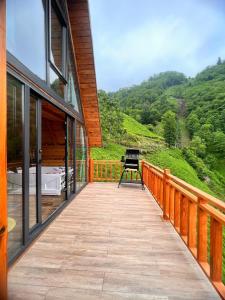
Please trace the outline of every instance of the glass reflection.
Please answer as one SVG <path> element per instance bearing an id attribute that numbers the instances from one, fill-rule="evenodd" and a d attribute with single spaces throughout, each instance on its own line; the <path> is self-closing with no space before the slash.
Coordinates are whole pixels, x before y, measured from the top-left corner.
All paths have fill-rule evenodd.
<path id="1" fill-rule="evenodd" d="M 23 85 L 18 81 L 9 75 L 8 74 L 7 89 L 7 160 L 7 177 L 8 199 L 8 229 L 9 233 L 8 238 L 8 251 L 9 259 L 19 250 L 22 245 L 23 239 L 23 227 L 22 223 L 23 217 L 23 198 L 22 194 L 23 190 L 23 136 L 23 128 L 22 124 L 23 116 Z"/>
<path id="2" fill-rule="evenodd" d="M 54 65 L 61 71 L 62 71 L 62 50 L 63 32 L 63 28 L 55 11 L 53 6 L 51 6 L 51 55 L 51 60 Z"/>
<path id="3" fill-rule="evenodd" d="M 63 98 L 64 98 L 64 84 L 63 82 L 54 71 L 50 68 L 50 85 L 53 90 L 60 96 Z"/>
<path id="4" fill-rule="evenodd" d="M 46 78 L 46 60 L 45 37 L 45 10 L 44 5 L 45 1 L 39 0 L 22 0 L 7 0 L 7 50 L 34 73 L 42 79 L 45 80 Z"/>
<path id="5" fill-rule="evenodd" d="M 78 191 L 86 182 L 86 169 L 87 151 L 86 147 L 85 134 L 83 126 L 78 122 L 77 121 L 76 128 L 76 190 Z"/>
<path id="6" fill-rule="evenodd" d="M 76 84 L 77 84 L 75 72 L 74 61 L 73 61 L 71 45 L 69 48 L 68 71 L 68 76 L 67 95 L 67 102 L 73 106 L 75 106 L 74 107 L 76 111 L 80 112 L 80 106 L 79 95 Z"/>

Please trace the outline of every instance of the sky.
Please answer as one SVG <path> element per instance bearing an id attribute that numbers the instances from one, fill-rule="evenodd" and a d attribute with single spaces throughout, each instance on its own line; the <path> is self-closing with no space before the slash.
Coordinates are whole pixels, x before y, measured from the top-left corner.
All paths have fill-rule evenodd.
<path id="1" fill-rule="evenodd" d="M 187 76 L 194 76 L 207 66 L 217 63 L 218 56 L 225 60 L 225 0 L 219 0 L 102 0 L 89 0 L 96 71 L 98 89 L 103 89 L 107 91 L 115 91 L 121 88 L 138 84 L 155 74 L 166 71 L 177 71 L 182 72 Z"/>

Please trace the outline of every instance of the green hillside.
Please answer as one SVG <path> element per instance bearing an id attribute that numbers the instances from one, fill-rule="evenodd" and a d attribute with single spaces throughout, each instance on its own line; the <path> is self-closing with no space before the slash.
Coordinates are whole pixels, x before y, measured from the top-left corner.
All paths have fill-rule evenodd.
<path id="1" fill-rule="evenodd" d="M 140 136 L 146 137 L 154 139 L 163 140 L 163 138 L 155 133 L 151 131 L 144 125 L 140 123 L 133 118 L 125 114 L 124 113 L 123 127 L 127 132 L 129 134 L 134 134 Z"/>
<path id="2" fill-rule="evenodd" d="M 149 131 L 146 126 L 141 124 L 135 120 L 131 117 L 123 115 L 124 119 L 123 118 L 124 129 L 128 130 L 129 136 L 132 135 L 132 141 L 128 141 L 126 145 L 124 143 L 124 139 L 120 142 L 113 142 L 105 143 L 102 148 L 92 148 L 91 153 L 92 158 L 98 160 L 120 160 L 122 155 L 124 155 L 126 147 L 134 147 L 139 148 L 142 152 L 142 158 L 162 168 L 169 168 L 172 174 L 205 191 L 215 196 L 222 196 L 220 191 L 217 192 L 210 188 L 210 184 L 208 184 L 199 178 L 198 173 L 188 162 L 185 158 L 181 150 L 177 148 L 170 149 L 166 148 L 162 137 L 156 135 Z M 146 149 L 147 145 L 149 147 L 148 152 Z"/>
<path id="3" fill-rule="evenodd" d="M 120 159 L 126 147 L 134 147 L 140 149 L 144 158 L 157 165 L 170 168 L 173 174 L 206 191 L 223 199 L 225 194 L 225 90 L 224 82 L 225 76 L 225 63 L 220 59 L 216 65 L 207 67 L 194 78 L 187 78 L 184 74 L 177 72 L 165 72 L 153 76 L 139 85 L 122 89 L 114 93 L 99 92 L 99 98 L 104 147 L 100 149 L 92 149 L 92 156 L 96 159 Z"/>

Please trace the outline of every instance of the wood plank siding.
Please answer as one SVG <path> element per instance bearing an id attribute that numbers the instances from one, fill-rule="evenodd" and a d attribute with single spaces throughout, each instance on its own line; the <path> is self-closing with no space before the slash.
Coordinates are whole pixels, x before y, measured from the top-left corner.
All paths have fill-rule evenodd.
<path id="1" fill-rule="evenodd" d="M 91 31 L 89 9 L 88 4 L 88 0 L 68 0 L 68 6 L 73 42 L 75 50 L 75 58 L 77 66 L 78 80 L 79 85 L 80 89 L 81 99 L 84 115 L 85 122 L 88 138 L 89 146 L 101 146 L 102 142 L 99 110 L 97 92 L 96 78 L 95 69 L 93 49 L 92 36 Z"/>

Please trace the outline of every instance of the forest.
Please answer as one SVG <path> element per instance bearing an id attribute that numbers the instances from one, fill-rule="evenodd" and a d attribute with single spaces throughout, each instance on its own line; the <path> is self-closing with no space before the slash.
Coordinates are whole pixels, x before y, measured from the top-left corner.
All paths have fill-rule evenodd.
<path id="1" fill-rule="evenodd" d="M 163 72 L 155 75 L 138 85 L 121 89 L 116 92 L 110 93 L 99 91 L 99 99 L 104 146 L 103 149 L 93 149 L 92 154 L 95 159 L 119 159 L 126 147 L 136 147 L 140 149 L 144 158 L 153 163 L 163 168 L 169 167 L 173 174 L 217 197 L 224 200 L 225 190 L 225 62 L 220 57 L 215 65 L 209 66 L 193 78 L 187 77 L 181 73 L 173 71 Z"/>

